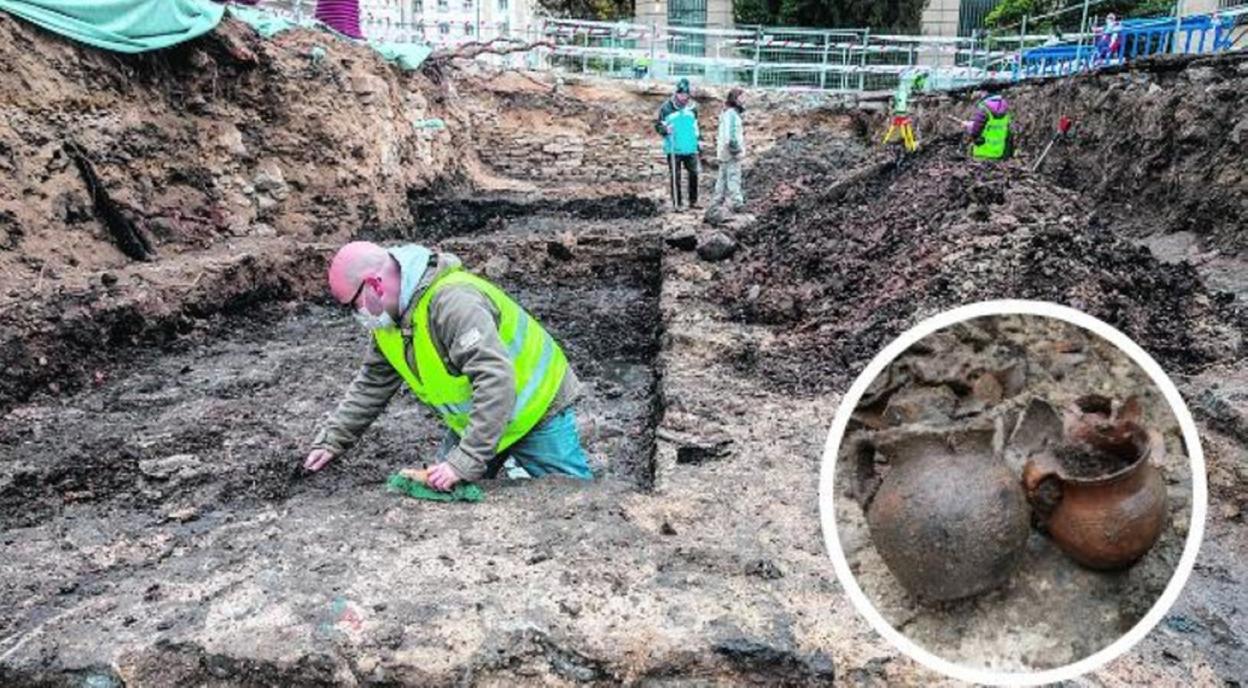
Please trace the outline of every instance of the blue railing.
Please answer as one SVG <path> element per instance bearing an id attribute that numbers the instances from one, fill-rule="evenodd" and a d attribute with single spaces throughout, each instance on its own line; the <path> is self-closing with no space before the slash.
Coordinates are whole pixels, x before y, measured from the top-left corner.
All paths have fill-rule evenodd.
<path id="1" fill-rule="evenodd" d="M 1014 66 L 1014 79 L 1066 75 L 1155 55 L 1175 53 L 1194 54 L 1217 52 L 1231 49 L 1233 41 L 1234 17 L 1213 15 L 1191 15 L 1178 22 L 1172 16 L 1122 21 L 1113 34 L 1097 34 L 1090 45 L 1059 44 L 1024 50 Z M 1173 46 L 1177 34 L 1179 50 Z"/>

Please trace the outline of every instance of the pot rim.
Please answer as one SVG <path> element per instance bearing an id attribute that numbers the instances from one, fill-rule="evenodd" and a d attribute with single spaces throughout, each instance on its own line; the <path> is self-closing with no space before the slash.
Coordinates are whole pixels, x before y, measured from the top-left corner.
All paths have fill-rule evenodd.
<path id="1" fill-rule="evenodd" d="M 1124 467 L 1110 473 L 1093 477 L 1073 477 L 1069 475 L 1061 461 L 1057 459 L 1056 452 L 1053 453 L 1053 459 L 1057 469 L 1053 472 L 1058 474 L 1064 482 L 1087 486 L 1103 485 L 1116 482 L 1127 477 L 1153 456 L 1153 441 L 1149 431 L 1141 427 L 1140 431 L 1143 435 L 1143 447 L 1136 458 Z M 1078 443 L 1063 442 L 1056 447 L 1082 446 Z"/>

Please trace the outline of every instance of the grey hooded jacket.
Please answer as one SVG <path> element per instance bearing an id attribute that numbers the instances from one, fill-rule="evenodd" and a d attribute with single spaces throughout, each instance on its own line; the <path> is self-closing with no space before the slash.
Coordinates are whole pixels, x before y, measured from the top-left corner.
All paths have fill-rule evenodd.
<path id="1" fill-rule="evenodd" d="M 516 402 L 514 369 L 498 332 L 500 314 L 488 297 L 470 285 L 454 285 L 441 289 L 430 303 L 429 326 L 434 344 L 448 372 L 454 375 L 466 375 L 471 381 L 473 389 L 469 424 L 458 444 L 445 458 L 463 480 L 477 480 L 485 473 L 487 462 L 495 456 L 495 449 L 509 422 Z M 374 343 L 343 398 L 316 436 L 313 445 L 339 455 L 354 446 L 368 427 L 382 412 L 395 392 L 405 384 Z M 451 253 L 435 254 L 436 265 L 426 269 L 418 283 L 410 285 L 404 279 L 404 292 L 400 299 L 401 322 L 409 322 L 422 294 L 438 276 L 461 265 L 461 261 Z M 561 387 L 542 421 L 556 415 L 574 402 L 579 390 L 579 383 L 570 366 Z M 399 261 L 401 273 L 416 274 L 425 266 L 403 265 L 412 258 L 400 248 L 390 252 Z M 416 371 L 415 359 L 409 342 L 406 351 L 408 364 Z"/>

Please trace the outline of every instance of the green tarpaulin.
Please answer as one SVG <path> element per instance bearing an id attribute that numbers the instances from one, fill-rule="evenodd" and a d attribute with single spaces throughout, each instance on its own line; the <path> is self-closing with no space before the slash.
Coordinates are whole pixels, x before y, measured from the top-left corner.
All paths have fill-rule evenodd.
<path id="1" fill-rule="evenodd" d="M 56 33 L 92 46 L 117 52 L 134 53 L 165 48 L 199 36 L 213 29 L 222 19 L 226 6 L 210 0 L 0 0 L 0 9 Z M 432 47 L 420 44 L 369 43 L 383 58 L 404 70 L 415 70 L 432 53 Z M 293 22 L 264 11 L 240 6 L 231 6 L 231 15 L 252 26 L 261 35 L 268 38 L 295 26 Z M 309 21 L 308 26 L 325 26 L 319 22 Z"/>
<path id="2" fill-rule="evenodd" d="M 0 0 L 0 10 L 31 22 L 53 32 L 95 47 L 122 53 L 135 53 L 164 48 L 192 39 L 213 29 L 222 19 L 225 6 L 208 0 Z"/>
<path id="3" fill-rule="evenodd" d="M 253 27 L 256 32 L 265 38 L 270 38 L 281 32 L 296 26 L 295 22 L 264 11 L 248 7 L 233 5 L 229 7 L 231 15 Z"/>

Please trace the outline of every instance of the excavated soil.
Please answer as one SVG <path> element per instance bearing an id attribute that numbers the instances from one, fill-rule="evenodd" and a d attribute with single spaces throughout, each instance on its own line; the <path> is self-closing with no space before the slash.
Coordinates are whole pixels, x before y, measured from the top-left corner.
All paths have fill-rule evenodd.
<path id="1" fill-rule="evenodd" d="M 1091 200 L 1087 208 L 1127 236 L 1191 233 L 1201 242 L 1201 253 L 1242 254 L 1248 247 L 1248 236 L 1242 228 L 1248 217 L 1248 171 L 1242 161 L 1248 136 L 1248 55 L 1241 52 L 1205 57 L 1165 56 L 1106 70 L 1084 78 L 1026 83 L 1009 91 L 1019 150 L 1028 167 L 1051 140 L 1060 116 L 1070 116 L 1075 122 L 1071 135 L 1055 145 L 1041 172 L 1055 185 L 1083 193 Z M 923 129 L 944 134 L 956 127 L 948 117 L 966 118 L 970 93 L 964 92 L 949 98 L 921 98 L 916 106 L 916 118 Z"/>
<path id="2" fill-rule="evenodd" d="M 1120 351 L 1101 338 L 1065 322 L 1032 316 L 979 318 L 932 334 L 914 345 L 886 368 L 859 406 L 847 438 L 869 437 L 874 427 L 895 432 L 972 426 L 992 428 L 998 418 L 1004 429 L 1002 462 L 1021 486 L 1023 464 L 1045 435 L 1028 406 L 1038 398 L 1057 410 L 1092 391 L 1122 400 L 1133 395 L 1141 400 L 1146 425 L 1161 433 L 1168 451 L 1153 463 L 1163 474 L 1170 507 L 1162 537 L 1143 559 L 1124 571 L 1101 572 L 1084 569 L 1060 551 L 1039 529 L 1031 531 L 1017 569 L 1001 587 L 963 600 L 936 605 L 922 604 L 906 592 L 888 570 L 868 531 L 864 506 L 892 466 L 864 466 L 853 442 L 843 442 L 838 456 L 836 513 L 842 546 L 860 587 L 891 624 L 926 649 L 958 664 L 1012 671 L 1034 671 L 1071 664 L 1108 646 L 1142 618 L 1169 582 L 1181 554 L 1191 518 L 1191 470 L 1175 416 L 1145 373 Z M 954 400 L 949 404 L 933 404 L 934 397 Z M 1060 432 L 1060 420 L 1053 414 L 1053 428 Z M 881 404 L 888 408 L 882 416 L 874 412 Z"/>
<path id="3" fill-rule="evenodd" d="M 1012 298 L 1045 300 L 1070 305 L 1109 322 L 1137 341 L 1171 371 L 1192 372 L 1217 361 L 1239 358 L 1244 319 L 1228 295 L 1208 290 L 1190 264 L 1164 264 L 1090 211 L 1086 197 L 1059 187 L 1011 162 L 1001 165 L 970 161 L 952 144 L 935 142 L 900 168 L 888 160 L 867 164 L 850 173 L 835 174 L 792 203 L 776 207 L 738 235 L 744 252 L 724 280 L 724 303 L 744 321 L 780 328 L 777 344 L 741 364 L 782 386 L 812 391 L 845 386 L 887 342 L 924 316 L 977 300 Z"/>
<path id="4" fill-rule="evenodd" d="M 1121 326 L 1176 373 L 1203 426 L 1214 501 L 1205 546 L 1189 587 L 1158 631 L 1092 680 L 1103 683 L 1184 684 L 1237 681 L 1248 669 L 1245 585 L 1248 386 L 1242 375 L 1238 311 L 1182 254 L 1163 265 L 1126 239 L 1139 229 L 1098 213 L 1084 174 L 1077 185 L 966 161 L 937 144 L 899 170 L 874 145 L 874 116 L 843 109 L 856 98 L 770 91 L 751 93 L 747 188 L 756 223 L 743 218 L 723 228 L 741 247 L 730 260 L 711 264 L 681 249 L 709 233 L 692 214 L 667 214 L 651 120 L 667 89 L 575 81 L 555 89 L 538 75 L 457 66 L 434 80 L 385 66 L 372 51 L 317 31 L 291 31 L 265 41 L 232 19 L 202 39 L 146 58 L 105 54 L 53 38 L 0 12 L 0 110 L 0 414 L 0 679 L 0 685 L 367 685 L 699 683 L 925 685 L 939 678 L 893 650 L 856 615 L 834 579 L 818 528 L 816 476 L 827 423 L 846 384 L 885 341 L 924 314 L 977 297 L 1036 296 L 1071 303 Z M 358 450 L 310 478 L 297 470 L 313 430 L 348 382 L 364 338 L 324 296 L 324 262 L 337 246 L 353 237 L 436 242 L 511 291 L 552 328 L 587 385 L 579 420 L 599 481 L 495 481 L 481 505 L 430 505 L 383 492 L 384 475 L 433 449 L 437 424 L 407 398 L 396 399 Z M 150 261 L 129 259 L 103 221 L 117 210 L 156 250 Z M 99 208 L 67 151 L 78 143 L 112 202 Z M 1166 170 L 1110 166 L 1150 177 L 1135 196 L 1148 196 Z M 1226 92 L 1189 89 L 1196 106 L 1228 102 Z M 1171 165 L 1189 164 L 1204 148 L 1176 144 Z M 536 157 L 516 163 L 487 153 L 524 148 Z M 1227 252 L 1218 268 L 1231 283 L 1242 266 Z M 1236 188 L 1220 161 L 1216 193 Z M 555 156 L 559 177 L 532 175 Z M 1132 95 L 1134 107 L 1151 114 L 1157 103 Z M 701 93 L 711 119 L 718 93 Z"/>

